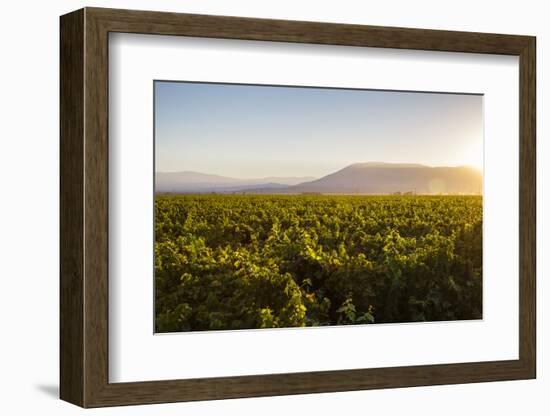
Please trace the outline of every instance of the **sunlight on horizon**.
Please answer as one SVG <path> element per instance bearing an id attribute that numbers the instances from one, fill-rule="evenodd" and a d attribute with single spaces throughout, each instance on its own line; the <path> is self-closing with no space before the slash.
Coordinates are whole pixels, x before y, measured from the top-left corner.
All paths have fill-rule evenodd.
<path id="1" fill-rule="evenodd" d="M 292 87 L 155 81 L 155 163 L 157 172 L 181 172 L 186 171 L 237 178 L 290 177 L 319 177 L 333 173 L 355 163 L 377 162 L 394 163 L 413 163 L 433 167 L 469 166 L 483 173 L 483 95 Z"/>

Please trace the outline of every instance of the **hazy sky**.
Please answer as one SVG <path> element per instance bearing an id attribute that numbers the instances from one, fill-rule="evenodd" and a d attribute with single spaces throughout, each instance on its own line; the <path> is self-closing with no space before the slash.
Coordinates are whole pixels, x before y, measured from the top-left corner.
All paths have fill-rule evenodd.
<path id="1" fill-rule="evenodd" d="M 481 168 L 483 155 L 483 124 L 482 95 L 440 94 L 361 90 L 173 82 L 155 81 L 155 152 L 157 172 L 192 171 L 242 178 L 253 178 L 271 176 L 309 176 L 320 177 L 354 163 L 371 161 L 420 163 L 432 166 L 472 165 Z"/>

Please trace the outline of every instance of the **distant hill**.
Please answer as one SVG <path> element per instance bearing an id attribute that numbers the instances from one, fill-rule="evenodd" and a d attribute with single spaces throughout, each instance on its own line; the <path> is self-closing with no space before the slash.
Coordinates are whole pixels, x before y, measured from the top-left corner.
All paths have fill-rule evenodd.
<path id="1" fill-rule="evenodd" d="M 430 167 L 418 164 L 409 164 L 370 162 L 354 164 L 319 179 L 287 188 L 285 192 L 298 193 L 341 193 L 348 194 L 361 193 L 374 194 L 405 193 L 410 192 L 420 194 L 480 194 L 482 190 L 482 176 L 480 172 L 473 168 L 465 166 L 457 167 Z"/>
<path id="2" fill-rule="evenodd" d="M 257 189 L 283 189 L 294 185 L 313 180 L 313 177 L 270 177 L 251 179 L 240 179 L 190 171 L 184 171 L 180 172 L 160 172 L 155 175 L 155 192 L 162 192 L 186 193 L 229 192 L 233 192 Z"/>
<path id="3" fill-rule="evenodd" d="M 319 179 L 308 177 L 272 177 L 253 179 L 240 179 L 188 171 L 156 174 L 156 192 L 193 193 L 226 193 L 237 192 L 266 194 L 267 193 L 295 194 L 308 193 L 337 194 L 381 194 L 404 193 L 429 194 L 480 194 L 482 190 L 482 174 L 477 170 L 468 166 L 452 167 L 431 167 L 419 164 L 372 162 L 353 164 Z"/>

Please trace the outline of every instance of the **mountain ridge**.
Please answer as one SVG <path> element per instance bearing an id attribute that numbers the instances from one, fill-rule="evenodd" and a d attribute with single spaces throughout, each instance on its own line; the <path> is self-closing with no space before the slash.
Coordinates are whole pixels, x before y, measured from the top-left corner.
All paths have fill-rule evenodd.
<path id="1" fill-rule="evenodd" d="M 282 188 L 313 180 L 316 178 L 307 176 L 301 177 L 285 176 L 277 177 L 247 178 L 243 179 L 213 174 L 204 173 L 193 171 L 180 171 L 176 172 L 157 172 L 155 175 L 155 188 L 156 192 L 185 192 L 187 193 L 195 191 L 200 192 L 214 192 L 216 191 L 229 192 L 240 190 L 252 189 L 265 186 L 269 188 Z"/>
<path id="2" fill-rule="evenodd" d="M 351 164 L 317 179 L 310 177 L 271 177 L 252 179 L 240 179 L 191 171 L 171 172 L 160 172 L 155 175 L 156 185 L 156 192 L 195 193 L 217 192 L 224 193 L 278 193 L 289 194 L 312 193 L 343 194 L 380 194 L 403 193 L 428 194 L 482 194 L 482 174 L 474 168 L 465 165 L 452 167 L 446 166 L 433 167 L 415 163 L 360 162 Z"/>

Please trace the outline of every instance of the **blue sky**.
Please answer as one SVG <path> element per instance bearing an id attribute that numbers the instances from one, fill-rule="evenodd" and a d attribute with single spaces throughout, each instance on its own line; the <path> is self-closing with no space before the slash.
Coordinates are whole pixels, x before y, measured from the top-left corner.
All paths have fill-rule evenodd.
<path id="1" fill-rule="evenodd" d="M 482 95 L 473 95 L 270 86 L 155 81 L 155 159 L 157 172 L 192 171 L 241 178 L 252 178 L 272 176 L 309 176 L 320 177 L 354 163 L 370 161 L 420 163 L 432 166 L 447 166 L 470 165 L 481 168 L 483 152 L 483 124 Z"/>

